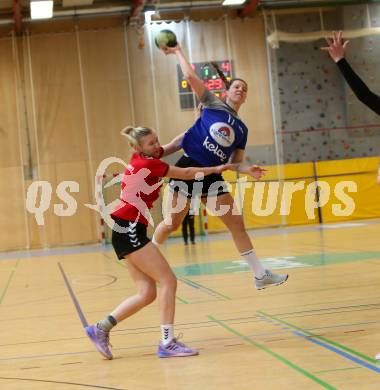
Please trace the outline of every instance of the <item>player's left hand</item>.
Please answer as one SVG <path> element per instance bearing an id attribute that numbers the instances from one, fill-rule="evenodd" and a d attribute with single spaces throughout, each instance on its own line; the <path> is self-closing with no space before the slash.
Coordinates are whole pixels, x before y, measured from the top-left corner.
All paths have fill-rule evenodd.
<path id="1" fill-rule="evenodd" d="M 248 174 L 257 180 L 259 180 L 266 174 L 267 170 L 256 165 L 251 165 L 253 166 L 249 166 L 248 169 L 247 174 Z"/>

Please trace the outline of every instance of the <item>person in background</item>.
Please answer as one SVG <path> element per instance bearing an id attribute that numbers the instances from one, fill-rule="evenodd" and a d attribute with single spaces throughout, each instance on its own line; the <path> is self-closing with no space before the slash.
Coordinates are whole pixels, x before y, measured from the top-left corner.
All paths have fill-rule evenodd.
<path id="1" fill-rule="evenodd" d="M 380 96 L 379 96 L 372 92 L 351 67 L 345 57 L 346 51 L 349 41 L 343 41 L 342 36 L 342 31 L 336 32 L 334 30 L 332 38 L 333 39 L 327 38 L 328 47 L 322 47 L 320 50 L 327 51 L 332 59 L 337 65 L 343 76 L 359 100 L 377 114 L 380 115 Z M 377 182 L 380 186 L 380 164 L 379 162 L 377 178 Z M 380 360 L 380 353 L 375 356 L 376 360 Z"/>
<path id="2" fill-rule="evenodd" d="M 345 57 L 346 51 L 349 41 L 343 41 L 342 36 L 342 31 L 336 32 L 334 30 L 332 39 L 326 38 L 328 46 L 320 48 L 324 51 L 327 51 L 332 59 L 337 65 L 342 74 L 358 99 L 373 111 L 379 115 L 380 115 L 380 96 L 379 96 L 372 92 L 351 67 Z"/>
<path id="3" fill-rule="evenodd" d="M 184 219 L 182 223 L 182 233 L 185 245 L 188 245 L 188 238 L 190 235 L 190 240 L 192 245 L 195 245 L 195 238 L 194 219 L 194 212 L 195 211 L 190 208 Z"/>

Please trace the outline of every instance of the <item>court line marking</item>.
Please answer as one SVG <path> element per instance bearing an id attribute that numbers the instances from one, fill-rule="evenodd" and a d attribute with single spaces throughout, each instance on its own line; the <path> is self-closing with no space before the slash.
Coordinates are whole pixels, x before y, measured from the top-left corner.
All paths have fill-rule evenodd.
<path id="1" fill-rule="evenodd" d="M 52 297 L 45 298 L 41 298 L 28 301 L 24 301 L 19 303 L 2 305 L 5 307 L 12 307 L 23 306 L 33 304 L 44 304 L 47 302 L 57 300 L 66 300 L 67 297 L 65 292 L 61 295 L 51 296 Z M 102 284 L 78 291 L 77 290 L 77 295 L 79 295 L 92 292 L 101 288 L 109 286 L 115 282 L 111 282 L 113 283 L 108 282 L 107 284 Z M 43 318 L 40 315 L 39 318 Z M 19 318 L 15 318 L 16 320 Z M 109 276 L 111 275 L 106 275 Z"/>
<path id="2" fill-rule="evenodd" d="M 215 322 L 228 331 L 234 334 L 245 341 L 249 344 L 254 346 L 265 352 L 283 363 L 317 383 L 326 389 L 332 390 L 336 390 L 338 389 L 309 372 L 297 365 L 293 363 L 289 360 L 261 344 L 253 340 L 249 337 L 242 334 L 233 328 L 232 328 L 223 322 L 208 314 L 208 318 Z"/>
<path id="3" fill-rule="evenodd" d="M 77 352 L 72 352 L 49 354 L 37 355 L 23 356 L 19 356 L 8 358 L 0 358 L 0 361 L 4 361 L 17 360 L 23 359 L 27 360 L 39 358 L 47 358 L 63 356 L 72 355 L 80 355 L 95 352 L 93 351 L 75 351 Z M 115 351 L 132 350 L 143 348 L 153 347 L 157 344 L 150 344 L 148 345 L 136 345 L 128 347 L 114 348 Z M 134 328 L 135 334 L 140 334 L 142 330 L 146 330 L 149 332 L 149 328 L 157 328 L 155 327 L 144 327 L 140 328 Z M 204 325 L 200 327 L 205 327 L 213 326 L 214 321 L 203 321 Z M 130 329 L 124 329 L 114 332 L 130 332 Z M 179 326 L 188 326 L 193 323 L 184 323 Z M 222 342 L 224 340 L 226 341 L 231 339 L 229 338 L 221 338 Z M 248 336 L 251 337 L 257 337 L 256 333 Z M 281 332 L 271 332 L 271 334 L 279 333 Z M 199 342 L 207 340 L 207 339 L 203 340 L 196 340 Z M 260 334 L 258 336 L 262 338 L 263 334 Z M 229 321 L 227 318 L 222 321 Z M 152 331 L 156 332 L 156 329 L 152 330 Z M 186 329 L 191 329 L 189 328 L 183 328 Z M 58 340 L 52 340 L 55 341 L 60 341 Z"/>
<path id="4" fill-rule="evenodd" d="M 31 359 L 49 357 L 57 357 L 63 355 L 70 355 L 90 353 L 95 351 L 79 351 L 77 352 L 72 352 L 40 355 L 18 356 L 7 358 L 0 358 L 0 361 L 16 360 L 23 359 Z M 115 336 L 118 333 L 138 334 L 145 333 L 155 333 L 159 332 L 156 326 L 144 326 L 146 327 L 126 328 L 112 331 Z M 198 328 L 206 328 L 214 326 L 213 321 L 202 321 L 198 322 L 189 322 L 176 324 L 176 329 L 180 330 L 184 330 Z M 261 332 L 248 335 L 248 337 L 253 337 L 261 339 L 270 336 L 280 335 L 285 333 L 285 330 L 278 330 L 280 331 L 268 332 Z M 0 344 L 1 347 L 5 346 L 26 345 L 34 343 L 63 342 L 67 340 L 66 338 L 62 339 L 54 339 L 42 341 L 34 341 L 22 343 L 6 344 Z M 236 319 L 243 319 L 243 317 L 237 317 L 239 318 L 223 319 L 222 321 L 236 324 L 258 322 L 255 317 L 245 317 L 249 321 L 239 322 L 235 322 Z M 139 348 L 141 346 L 132 346 L 130 347 L 126 347 L 114 348 L 114 350 L 126 350 Z M 366 324 L 368 323 L 355 323 L 351 324 L 345 324 L 341 326 L 353 326 Z M 323 329 L 339 327 L 340 326 L 332 325 L 333 326 L 318 328 L 313 329 Z M 156 344 L 145 345 L 142 347 L 154 347 Z M 85 337 L 76 337 L 77 341 Z M 229 338 L 225 338 L 225 340 L 230 340 Z M 200 342 L 205 340 L 196 340 Z M 69 339 L 73 341 L 73 338 Z"/>
<path id="5" fill-rule="evenodd" d="M 67 288 L 70 296 L 73 302 L 75 308 L 84 328 L 88 326 L 88 323 L 85 317 L 78 301 L 72 289 L 69 281 L 66 275 L 60 262 L 57 263 L 62 275 Z"/>
<path id="6" fill-rule="evenodd" d="M 176 299 L 180 301 L 180 302 L 185 304 L 189 304 L 189 302 L 182 298 L 181 298 L 177 295 L 176 294 Z"/>
<path id="7" fill-rule="evenodd" d="M 8 361 L 26 359 L 24 360 L 29 360 L 45 358 L 49 358 L 72 355 L 79 355 L 98 352 L 93 350 L 89 351 L 61 352 L 63 353 L 49 353 L 38 355 L 30 355 L 16 356 L 4 358 L 0 357 L 0 361 Z M 184 330 L 198 328 L 206 328 L 214 326 L 214 321 L 202 321 L 198 322 L 194 322 L 176 323 L 176 329 L 180 330 Z M 120 329 L 113 331 L 113 334 L 126 332 L 130 334 L 152 333 L 158 333 L 159 331 L 156 326 L 146 326 L 144 327 L 128 328 Z M 114 348 L 115 351 L 132 350 L 142 348 L 155 347 L 157 344 L 145 344 L 143 345 L 134 345 L 127 347 Z M 66 338 L 62 339 L 55 339 L 43 341 L 34 341 L 22 343 L 6 344 L 0 345 L 1 346 L 23 345 L 26 344 L 50 342 L 63 342 L 67 340 Z M 205 339 L 197 339 L 196 342 L 207 342 L 211 341 L 207 338 Z M 226 341 L 231 340 L 231 338 L 218 338 L 222 341 Z M 79 340 L 88 337 L 77 337 L 73 339 Z M 279 332 L 273 332 L 270 334 L 275 334 Z M 251 337 L 256 336 L 254 333 Z"/>
<path id="8" fill-rule="evenodd" d="M 85 354 L 94 353 L 99 354 L 96 350 L 86 351 L 64 352 L 60 353 L 48 353 L 37 355 L 16 356 L 4 358 L 0 358 L 0 361 L 30 360 L 48 358 L 48 359 L 61 357 L 62 356 L 82 355 Z M 112 351 L 123 351 L 138 350 L 140 349 L 144 351 L 146 348 L 153 349 L 157 347 L 157 343 L 155 342 L 151 344 L 136 345 L 132 345 L 127 347 L 114 347 Z M 193 340 L 193 342 L 206 344 L 216 340 L 223 342 L 234 340 L 234 338 L 230 337 L 221 337 L 216 339 L 210 340 L 209 338 L 205 338 Z M 214 326 L 214 321 L 207 321 L 210 327 Z M 148 354 L 155 354 L 155 352 L 148 352 Z M 129 358 L 123 356 L 120 358 Z M 201 347 L 200 350 L 205 348 Z M 194 329 L 192 328 L 186 328 L 189 329 Z M 154 332 L 160 332 L 159 331 Z"/>
<path id="9" fill-rule="evenodd" d="M 339 349 L 316 339 L 320 337 L 313 337 L 307 336 L 301 332 L 297 331 L 296 330 L 293 334 L 302 338 L 309 342 L 316 344 L 325 348 L 349 360 L 377 373 L 380 373 L 380 368 L 372 365 L 364 361 L 353 356 L 346 352 L 342 351 Z"/>
<path id="10" fill-rule="evenodd" d="M 96 385 L 93 385 L 81 383 L 69 382 L 60 381 L 46 380 L 28 378 L 12 377 L 0 377 L 0 380 L 18 380 L 23 381 L 38 382 L 49 383 L 62 384 L 69 385 L 86 387 L 103 389 L 112 390 L 127 390 L 124 388 L 119 388 Z"/>
<path id="11" fill-rule="evenodd" d="M 177 277 L 178 280 L 192 287 L 200 290 L 206 293 L 206 294 L 214 296 L 220 298 L 224 300 L 231 300 L 231 298 L 212 289 L 202 285 L 199 283 L 193 281 L 186 278 L 181 277 Z"/>
<path id="12" fill-rule="evenodd" d="M 307 329 L 310 331 L 326 330 L 328 329 L 343 328 L 349 328 L 355 326 L 371 325 L 378 324 L 380 323 L 380 321 L 373 321 L 369 322 L 347 323 L 336 325 L 332 325 L 320 327 L 315 327 Z M 248 317 L 243 321 L 235 321 L 235 319 L 227 319 L 223 320 L 226 321 L 230 322 L 234 324 L 244 324 L 256 322 L 256 317 Z M 266 334 L 271 335 L 276 333 L 261 332 L 254 335 L 259 336 L 261 335 L 265 336 Z"/>
<path id="13" fill-rule="evenodd" d="M 344 306 L 339 306 L 329 307 L 314 309 L 300 310 L 302 311 L 284 312 L 275 314 L 275 316 L 283 316 L 302 317 L 296 314 L 303 314 L 302 316 L 325 314 L 333 314 L 345 312 L 349 312 L 365 310 L 380 309 L 380 303 L 367 303 L 365 304 L 352 305 Z"/>
<path id="14" fill-rule="evenodd" d="M 160 333 L 160 329 L 155 324 L 154 326 L 150 326 L 131 328 L 122 328 L 116 329 L 112 331 L 113 336 L 122 335 L 127 332 L 130 335 L 138 335 L 144 333 Z M 16 346 L 21 345 L 40 344 L 44 343 L 57 342 L 65 342 L 68 340 L 81 340 L 85 338 L 87 339 L 87 336 L 82 336 L 80 337 L 75 337 L 55 339 L 33 341 L 14 343 L 4 344 L 0 344 L 0 347 Z M 182 331 L 188 330 L 206 328 L 214 325 L 209 321 L 200 322 L 196 322 L 176 323 L 175 328 Z M 0 358 L 0 361 L 14 359 L 12 358 Z M 156 346 L 156 343 L 151 345 Z M 24 356 L 27 358 L 29 356 Z"/>
<path id="15" fill-rule="evenodd" d="M 325 370 L 318 371 L 314 371 L 315 374 L 320 373 L 325 373 L 339 371 L 343 371 L 357 369 L 362 369 L 362 367 L 347 367 L 345 368 L 341 368 Z"/>
<path id="16" fill-rule="evenodd" d="M 2 304 L 4 298 L 9 288 L 11 282 L 13 278 L 19 263 L 20 259 L 18 259 L 14 267 L 11 272 L 10 276 L 9 276 L 4 289 L 0 297 L 0 304 Z"/>
<path id="17" fill-rule="evenodd" d="M 6 260 L 19 258 L 20 259 L 29 259 L 35 257 L 59 256 L 72 254 L 76 254 L 99 253 L 104 252 L 104 247 L 100 244 L 96 244 L 92 245 L 87 245 L 83 246 L 77 245 L 72 247 L 64 248 L 33 249 L 31 250 L 14 251 L 2 253 L 0 255 L 0 260 Z"/>
<path id="18" fill-rule="evenodd" d="M 113 284 L 118 281 L 118 277 L 114 275 L 106 274 L 101 274 L 97 273 L 97 274 L 90 273 L 86 273 L 85 275 L 86 277 L 97 276 L 106 277 L 112 279 L 109 281 L 103 283 L 105 284 L 95 285 L 90 285 L 89 290 L 90 291 L 94 289 L 102 288 L 103 287 L 107 287 Z M 85 283 L 81 283 L 80 276 L 75 279 L 72 280 L 73 284 L 75 284 L 79 286 L 89 286 L 89 285 Z"/>
<path id="19" fill-rule="evenodd" d="M 320 342 L 323 342 L 332 346 L 334 346 L 330 348 L 338 348 L 346 352 L 338 351 L 343 354 L 347 352 L 353 355 L 357 356 L 371 363 L 376 363 L 376 360 L 366 355 L 354 350 L 339 343 L 328 339 L 322 336 L 315 335 L 315 334 L 305 329 L 301 328 L 286 321 L 282 320 L 277 317 L 273 315 L 268 314 L 260 310 L 256 311 L 263 316 L 278 322 L 289 327 L 296 331 L 301 332 L 305 335 L 311 336 L 312 338 L 320 340 Z"/>

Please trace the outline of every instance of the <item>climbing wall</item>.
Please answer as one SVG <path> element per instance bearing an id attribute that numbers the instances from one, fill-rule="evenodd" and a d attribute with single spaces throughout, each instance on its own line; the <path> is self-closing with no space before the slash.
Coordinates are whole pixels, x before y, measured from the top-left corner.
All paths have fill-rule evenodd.
<path id="1" fill-rule="evenodd" d="M 273 89 L 278 140 L 281 159 L 285 162 L 296 162 L 316 160 L 323 160 L 380 155 L 380 117 L 359 102 L 345 82 L 336 65 L 325 52 L 320 52 L 320 47 L 326 45 L 324 40 L 305 43 L 280 43 L 279 49 L 270 49 Z M 276 15 L 276 26 L 278 30 L 295 33 L 318 31 L 322 29 L 331 30 L 364 28 L 369 26 L 376 27 L 380 25 L 380 5 L 373 5 L 368 8 L 364 5 L 334 8 L 326 11 L 321 14 L 317 12 L 280 15 Z M 364 38 L 352 39 L 349 46 L 347 58 L 352 66 L 372 90 L 380 95 L 380 36 L 370 36 Z"/>

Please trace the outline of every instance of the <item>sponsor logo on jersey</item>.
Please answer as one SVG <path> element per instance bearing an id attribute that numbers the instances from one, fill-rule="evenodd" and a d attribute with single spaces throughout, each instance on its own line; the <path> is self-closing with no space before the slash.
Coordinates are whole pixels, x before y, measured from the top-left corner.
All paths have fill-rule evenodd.
<path id="1" fill-rule="evenodd" d="M 227 124 L 223 122 L 216 122 L 211 126 L 209 131 L 212 138 L 220 145 L 224 147 L 230 147 L 233 143 L 235 139 L 235 134 L 233 128 Z"/>
<path id="2" fill-rule="evenodd" d="M 218 157 L 219 157 L 222 162 L 226 160 L 227 159 L 227 155 L 219 148 L 219 146 L 209 141 L 209 137 L 207 136 L 203 143 L 203 147 L 204 147 L 209 151 L 216 155 Z"/>

